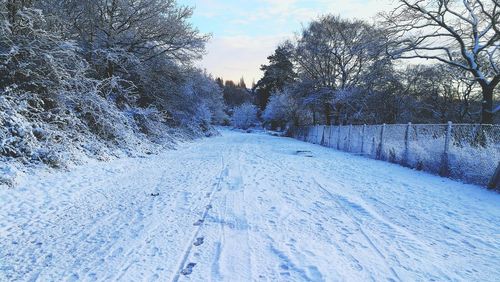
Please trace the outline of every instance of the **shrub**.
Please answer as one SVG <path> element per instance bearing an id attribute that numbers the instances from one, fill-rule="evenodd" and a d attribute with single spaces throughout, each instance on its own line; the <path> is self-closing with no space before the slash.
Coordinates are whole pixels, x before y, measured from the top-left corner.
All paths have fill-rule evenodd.
<path id="1" fill-rule="evenodd" d="M 232 118 L 232 125 L 238 128 L 245 129 L 247 129 L 253 126 L 258 123 L 258 119 L 257 118 L 258 111 L 256 106 L 252 104 L 247 103 L 235 108 Z"/>

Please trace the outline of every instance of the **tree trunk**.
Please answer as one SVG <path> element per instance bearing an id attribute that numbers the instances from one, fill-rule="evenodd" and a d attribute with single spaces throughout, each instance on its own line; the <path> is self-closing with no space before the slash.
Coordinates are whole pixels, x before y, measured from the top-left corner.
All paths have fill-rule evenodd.
<path id="1" fill-rule="evenodd" d="M 493 189 L 497 188 L 500 183 L 500 162 L 499 162 L 494 174 L 491 178 L 489 182 L 488 187 L 489 189 Z"/>
<path id="2" fill-rule="evenodd" d="M 330 105 L 327 103 L 325 103 L 324 108 L 325 113 L 325 117 L 326 125 L 331 125 L 331 111 L 332 113 Z"/>
<path id="3" fill-rule="evenodd" d="M 491 85 L 481 85 L 482 87 L 482 94 L 483 98 L 482 105 L 481 124 L 492 124 L 493 122 L 493 97 L 494 85 L 489 84 Z"/>
<path id="4" fill-rule="evenodd" d="M 108 59 L 106 71 L 108 79 L 109 78 L 111 78 L 113 76 L 114 72 L 114 67 L 113 62 L 112 62 L 109 60 Z"/>
<path id="5" fill-rule="evenodd" d="M 8 22 L 12 25 L 16 24 L 15 23 L 16 16 L 17 12 L 17 8 L 14 0 L 8 0 L 6 4 L 6 8 L 8 12 Z"/>
<path id="6" fill-rule="evenodd" d="M 334 108 L 335 112 L 335 117 L 334 124 L 336 125 L 340 125 L 340 119 L 341 109 L 341 105 L 340 107 L 337 103 Z"/>

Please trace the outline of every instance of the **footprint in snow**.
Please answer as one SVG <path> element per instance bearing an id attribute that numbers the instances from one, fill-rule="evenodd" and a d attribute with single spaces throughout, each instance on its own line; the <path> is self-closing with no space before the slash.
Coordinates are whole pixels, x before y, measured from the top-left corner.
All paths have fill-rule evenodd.
<path id="1" fill-rule="evenodd" d="M 199 237 L 197 239 L 196 237 L 196 241 L 193 243 L 193 245 L 198 246 L 202 245 L 204 242 L 204 237 Z"/>
<path id="2" fill-rule="evenodd" d="M 196 264 L 197 263 L 188 263 L 188 264 L 181 272 L 182 275 L 190 275 L 192 273 L 193 269 Z"/>

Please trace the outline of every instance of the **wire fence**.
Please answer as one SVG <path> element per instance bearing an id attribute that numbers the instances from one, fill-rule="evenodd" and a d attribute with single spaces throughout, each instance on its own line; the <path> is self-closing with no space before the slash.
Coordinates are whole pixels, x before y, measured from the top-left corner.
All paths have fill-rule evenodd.
<path id="1" fill-rule="evenodd" d="M 492 177 L 499 166 L 500 156 L 500 125 L 454 124 L 450 123 L 446 124 L 419 124 L 367 125 L 328 126 L 320 125 L 292 129 L 292 136 L 303 141 L 357 154 L 372 158 L 400 164 L 408 167 L 440 174 L 444 176 L 486 186 L 491 184 Z"/>

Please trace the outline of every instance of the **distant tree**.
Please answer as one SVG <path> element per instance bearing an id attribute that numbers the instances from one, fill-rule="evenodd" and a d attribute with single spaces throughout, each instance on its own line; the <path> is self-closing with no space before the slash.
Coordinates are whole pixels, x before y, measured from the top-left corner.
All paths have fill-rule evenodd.
<path id="1" fill-rule="evenodd" d="M 413 104 L 405 110 L 410 113 L 412 122 L 431 123 L 435 122 L 444 123 L 448 121 L 463 122 L 474 122 L 478 115 L 475 114 L 473 109 L 479 105 L 480 97 L 480 91 L 479 86 L 468 78 L 463 77 L 464 73 L 457 69 L 453 68 L 446 64 L 435 64 L 431 65 L 414 65 L 407 67 L 405 76 L 408 78 L 404 83 L 407 99 L 413 99 Z M 481 110 L 477 108 L 477 114 Z"/>
<path id="2" fill-rule="evenodd" d="M 242 77 L 239 82 L 237 86 L 238 88 L 247 89 L 247 87 L 243 77 Z"/>
<path id="3" fill-rule="evenodd" d="M 384 23 L 392 38 L 392 43 L 389 47 L 389 52 L 393 58 L 411 59 L 416 58 L 432 59 L 469 72 L 482 89 L 482 106 L 481 123 L 492 123 L 495 110 L 493 102 L 495 89 L 500 82 L 500 2 L 496 0 L 467 0 L 462 1 L 440 0 L 399 0 L 399 5 L 391 12 L 384 15 Z"/>
<path id="4" fill-rule="evenodd" d="M 245 103 L 249 103 L 253 102 L 250 91 L 245 87 L 241 87 L 241 80 L 237 85 L 233 80 L 229 80 L 225 82 L 223 93 L 224 93 L 224 98 L 226 105 L 232 108 L 236 107 Z M 243 86 L 245 86 L 244 81 L 243 82 Z"/>
<path id="5" fill-rule="evenodd" d="M 220 88 L 223 89 L 224 87 L 224 82 L 222 78 L 218 77 L 215 79 L 215 81 Z"/>

